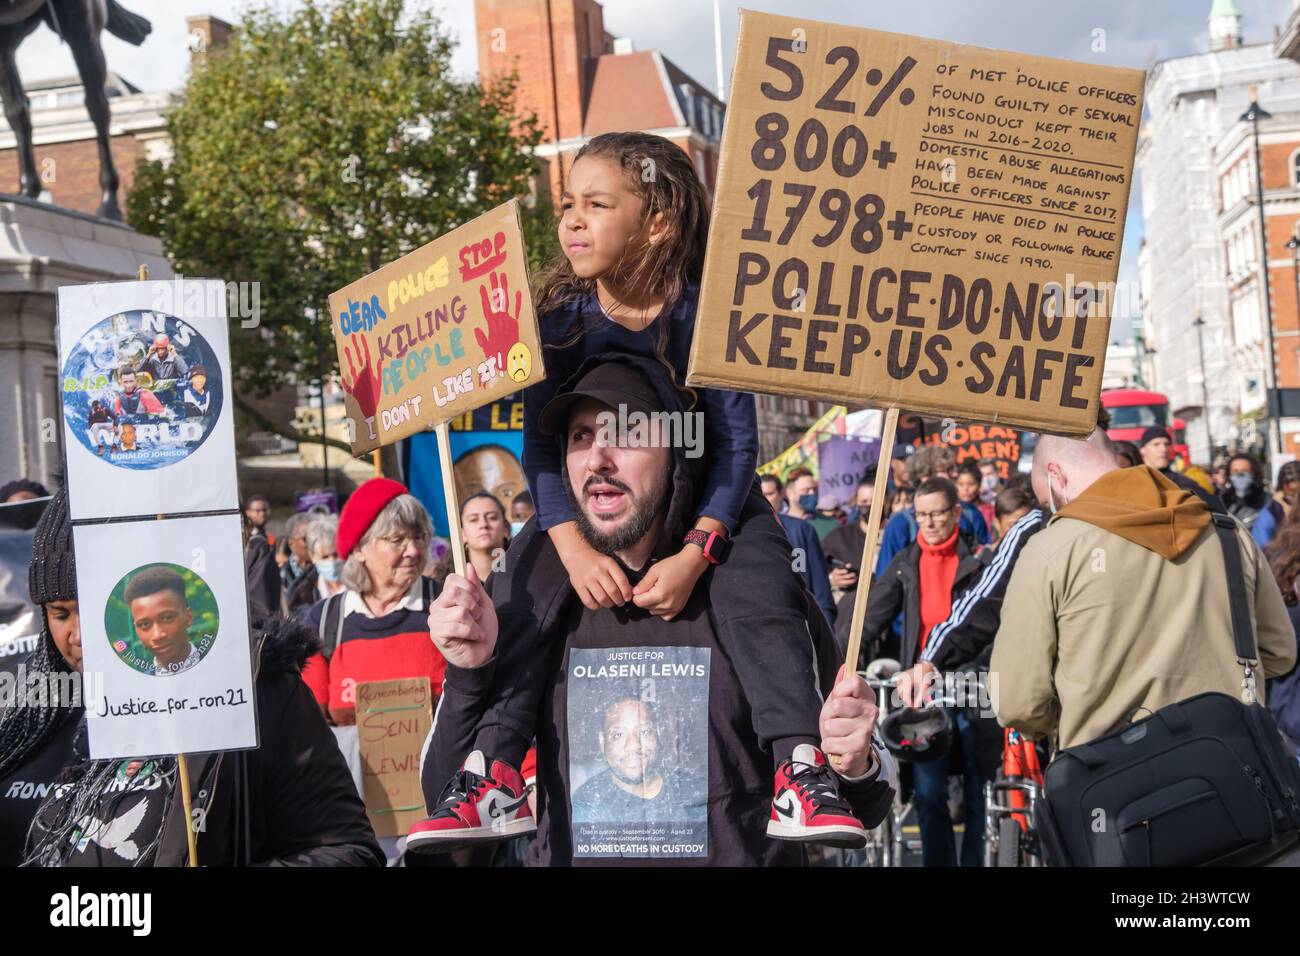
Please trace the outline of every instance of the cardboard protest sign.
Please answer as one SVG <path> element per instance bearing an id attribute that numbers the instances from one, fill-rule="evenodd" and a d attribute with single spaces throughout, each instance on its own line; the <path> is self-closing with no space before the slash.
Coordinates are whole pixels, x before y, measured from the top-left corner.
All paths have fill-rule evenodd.
<path id="1" fill-rule="evenodd" d="M 822 442 L 818 448 L 818 485 L 819 505 L 822 497 L 831 495 L 841 507 L 851 507 L 854 503 L 857 486 L 871 470 L 875 469 L 880 455 L 880 441 L 876 439 L 863 439 L 835 436 Z"/>
<path id="2" fill-rule="evenodd" d="M 226 288 L 223 282 L 177 278 L 170 280 L 106 283 L 60 287 L 57 298 L 61 401 L 72 519 L 76 520 L 238 509 L 230 356 L 226 316 Z"/>
<path id="3" fill-rule="evenodd" d="M 430 684 L 427 676 L 360 683 L 356 686 L 356 713 L 363 777 L 363 794 L 367 812 L 377 837 L 405 837 L 411 826 L 426 815 L 419 773 L 421 751 L 432 723 Z"/>
<path id="4" fill-rule="evenodd" d="M 247 597 L 239 514 L 79 525 L 74 530 L 90 757 L 97 759 L 215 751 L 256 747 L 258 742 L 255 714 Z"/>
<path id="5" fill-rule="evenodd" d="M 352 452 L 357 455 L 422 431 L 530 385 L 544 377 L 536 317 L 530 291 L 516 201 L 511 200 L 329 296 L 329 306 L 343 381 L 347 419 L 352 423 Z"/>
<path id="6" fill-rule="evenodd" d="M 742 12 L 688 383 L 949 414 L 1079 436 L 1094 427 L 1143 93 L 1144 72 L 1056 60 L 765 14 Z"/>

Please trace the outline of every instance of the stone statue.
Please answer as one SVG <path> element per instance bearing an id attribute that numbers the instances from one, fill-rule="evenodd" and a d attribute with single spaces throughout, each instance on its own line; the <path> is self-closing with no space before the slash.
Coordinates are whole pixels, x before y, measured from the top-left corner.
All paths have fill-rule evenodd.
<path id="1" fill-rule="evenodd" d="M 100 35 L 106 28 L 113 36 L 138 46 L 151 31 L 150 21 L 123 8 L 114 0 L 0 0 L 0 92 L 7 120 L 16 137 L 20 175 L 19 193 L 36 199 L 42 190 L 36 169 L 28 102 L 17 70 L 15 54 L 21 42 L 44 21 L 69 45 L 84 87 L 86 107 L 95 127 L 100 163 L 101 200 L 98 215 L 121 222 L 122 215 L 117 196 L 119 181 L 110 150 L 109 135 L 110 111 L 105 87 L 107 71 Z"/>

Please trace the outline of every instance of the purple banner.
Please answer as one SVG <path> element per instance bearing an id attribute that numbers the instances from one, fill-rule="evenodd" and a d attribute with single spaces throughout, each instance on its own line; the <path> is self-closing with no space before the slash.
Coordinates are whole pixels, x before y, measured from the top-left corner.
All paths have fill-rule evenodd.
<path id="1" fill-rule="evenodd" d="M 879 439 L 859 439 L 835 436 L 818 445 L 818 461 L 819 471 L 818 496 L 834 495 L 842 507 L 852 506 L 857 483 L 878 463 L 880 446 Z"/>

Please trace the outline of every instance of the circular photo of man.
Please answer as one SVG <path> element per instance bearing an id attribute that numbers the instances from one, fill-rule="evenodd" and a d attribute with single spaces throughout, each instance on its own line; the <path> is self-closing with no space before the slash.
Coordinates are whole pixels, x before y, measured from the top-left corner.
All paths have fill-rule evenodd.
<path id="1" fill-rule="evenodd" d="M 219 618 L 217 602 L 208 585 L 198 574 L 181 566 L 168 563 L 154 563 L 137 568 L 122 578 L 110 594 L 105 611 L 105 628 L 111 646 L 120 660 L 137 672 L 157 676 L 169 676 L 189 670 L 200 663 L 214 644 L 218 634 Z"/>
<path id="2" fill-rule="evenodd" d="M 220 367 L 214 350 L 198 332 L 182 319 L 152 311 L 132 310 L 108 317 L 90 328 L 72 349 L 62 371 L 62 404 L 68 427 L 87 451 L 116 466 L 134 470 L 161 468 L 183 459 L 200 447 L 217 422 L 222 406 Z"/>

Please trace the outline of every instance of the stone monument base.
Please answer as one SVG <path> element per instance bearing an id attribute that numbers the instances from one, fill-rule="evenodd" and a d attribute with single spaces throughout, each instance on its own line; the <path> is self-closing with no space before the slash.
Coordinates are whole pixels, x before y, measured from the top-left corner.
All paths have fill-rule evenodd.
<path id="1" fill-rule="evenodd" d="M 60 286 L 135 279 L 142 264 L 148 267 L 150 279 L 169 279 L 174 276 L 159 241 L 116 222 L 19 197 L 0 195 L 0 409 L 0 484 L 21 476 L 39 481 L 52 489 L 62 485 L 61 385 L 55 334 L 56 291 Z"/>

